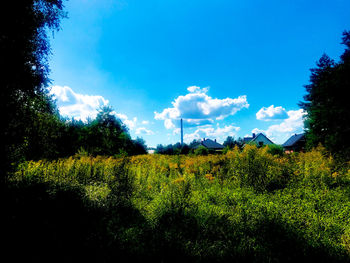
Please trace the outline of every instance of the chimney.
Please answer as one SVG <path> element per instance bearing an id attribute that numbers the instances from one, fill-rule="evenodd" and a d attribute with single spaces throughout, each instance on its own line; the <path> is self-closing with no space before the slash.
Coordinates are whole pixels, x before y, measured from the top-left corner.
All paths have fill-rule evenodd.
<path id="1" fill-rule="evenodd" d="M 252 133 L 252 137 L 255 138 L 256 134 L 255 136 L 255 133 Z"/>
<path id="2" fill-rule="evenodd" d="M 183 121 L 181 117 L 181 145 L 183 145 Z"/>
<path id="3" fill-rule="evenodd" d="M 205 141 L 205 138 L 203 138 L 203 141 Z"/>
<path id="4" fill-rule="evenodd" d="M 216 139 L 213 140 L 216 142 Z"/>

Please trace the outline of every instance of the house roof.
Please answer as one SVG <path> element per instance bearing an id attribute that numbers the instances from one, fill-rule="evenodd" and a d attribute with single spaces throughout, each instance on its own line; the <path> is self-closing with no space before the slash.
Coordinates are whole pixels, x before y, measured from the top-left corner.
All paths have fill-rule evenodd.
<path id="1" fill-rule="evenodd" d="M 292 146 L 299 141 L 303 139 L 305 139 L 305 134 L 303 133 L 301 134 L 296 134 L 290 137 L 282 146 L 284 147 L 288 147 Z"/>
<path id="2" fill-rule="evenodd" d="M 274 144 L 267 136 L 262 133 L 257 134 L 255 137 L 247 137 L 243 138 L 244 143 L 247 143 L 255 141 L 260 135 L 264 136 L 265 138 L 273 144 Z"/>
<path id="3" fill-rule="evenodd" d="M 247 143 L 251 141 L 254 137 L 244 137 L 243 140 L 244 143 Z"/>
<path id="4" fill-rule="evenodd" d="M 260 133 L 256 135 L 251 141 L 252 143 L 254 141 L 261 135 L 267 139 L 267 140 L 273 144 L 274 144 L 267 136 L 262 133 Z"/>
<path id="5" fill-rule="evenodd" d="M 203 146 L 209 149 L 224 149 L 224 146 L 210 139 L 206 139 L 202 141 L 200 145 L 204 145 Z M 197 146 L 195 147 L 197 148 L 199 145 Z"/>

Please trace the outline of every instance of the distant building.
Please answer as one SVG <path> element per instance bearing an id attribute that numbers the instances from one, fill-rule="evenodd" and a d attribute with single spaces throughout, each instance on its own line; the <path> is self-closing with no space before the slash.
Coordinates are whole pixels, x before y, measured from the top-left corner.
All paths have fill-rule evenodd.
<path id="1" fill-rule="evenodd" d="M 274 144 L 273 142 L 262 133 L 255 135 L 253 132 L 252 137 L 247 137 L 243 138 L 243 142 L 246 144 L 254 143 L 259 147 L 261 147 L 265 145 L 269 145 Z"/>
<path id="2" fill-rule="evenodd" d="M 225 149 L 224 148 L 224 146 L 216 142 L 216 138 L 213 142 L 213 140 L 204 138 L 199 144 L 194 147 L 195 149 L 201 146 L 203 146 L 207 148 L 209 150 L 214 150 L 216 151 Z"/>
<path id="3" fill-rule="evenodd" d="M 304 133 L 300 134 L 295 134 L 292 136 L 282 145 L 286 153 L 287 152 L 293 152 L 304 151 L 305 149 L 306 142 L 305 135 Z"/>
<path id="4" fill-rule="evenodd" d="M 147 149 L 147 153 L 150 154 L 154 154 L 156 149 L 157 148 L 152 147 L 148 147 Z"/>

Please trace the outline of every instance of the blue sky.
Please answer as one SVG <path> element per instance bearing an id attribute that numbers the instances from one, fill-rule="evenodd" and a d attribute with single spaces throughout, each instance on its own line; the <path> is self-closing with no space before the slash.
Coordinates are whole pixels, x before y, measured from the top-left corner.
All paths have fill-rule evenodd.
<path id="1" fill-rule="evenodd" d="M 254 132 L 263 132 L 276 143 L 283 143 L 291 134 L 303 132 L 302 118 L 304 114 L 297 105 L 305 93 L 304 85 L 309 83 L 310 70 L 324 53 L 337 60 L 345 48 L 340 44 L 342 31 L 350 29 L 350 0 L 288 0 L 284 1 L 254 0 L 247 1 L 221 0 L 212 1 L 154 0 L 70 0 L 65 3 L 69 18 L 62 21 L 60 31 L 51 39 L 52 55 L 50 61 L 52 90 L 62 115 L 84 119 L 95 116 L 98 108 L 103 105 L 112 105 L 116 115 L 128 126 L 133 138 L 143 137 L 149 146 L 179 142 L 179 118 L 184 118 L 185 142 L 201 138 L 214 138 L 221 142 L 228 136 L 243 137 Z"/>

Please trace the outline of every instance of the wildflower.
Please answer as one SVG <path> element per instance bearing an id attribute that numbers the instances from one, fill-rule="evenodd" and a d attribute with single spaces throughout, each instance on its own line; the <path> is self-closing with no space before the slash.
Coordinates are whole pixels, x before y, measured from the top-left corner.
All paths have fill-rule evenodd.
<path id="1" fill-rule="evenodd" d="M 184 178 L 182 177 L 179 178 L 174 180 L 173 183 L 175 183 L 175 184 L 184 182 Z"/>
<path id="2" fill-rule="evenodd" d="M 214 176 L 213 178 L 212 174 L 206 174 L 205 177 L 210 181 L 214 180 Z"/>

